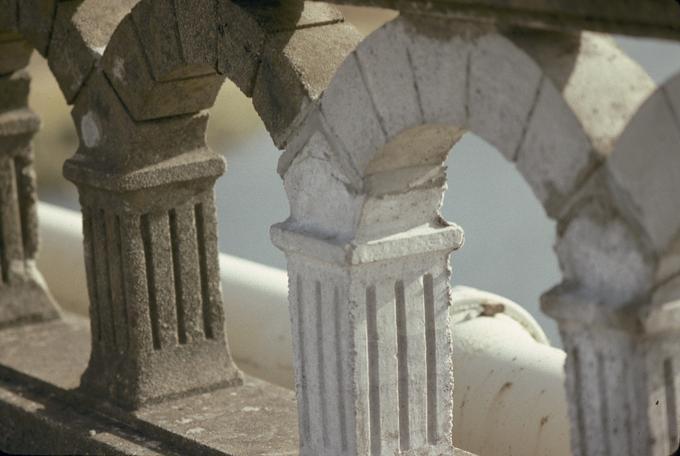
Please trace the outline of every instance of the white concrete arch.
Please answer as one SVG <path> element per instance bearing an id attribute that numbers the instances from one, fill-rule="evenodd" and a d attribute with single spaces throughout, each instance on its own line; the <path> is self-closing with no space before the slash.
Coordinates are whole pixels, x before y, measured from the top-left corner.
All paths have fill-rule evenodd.
<path id="1" fill-rule="evenodd" d="M 648 97 L 632 118 L 616 143 L 610 159 L 607 163 L 608 176 L 617 190 L 620 197 L 618 201 L 629 217 L 637 221 L 651 242 L 657 254 L 664 255 L 670 250 L 677 250 L 680 237 L 680 206 L 677 196 L 680 192 L 680 73 L 671 78 Z M 676 263 L 667 267 L 662 280 L 675 273 L 680 266 L 676 258 Z"/>
<path id="2" fill-rule="evenodd" d="M 641 102 L 655 88 L 646 73 L 620 51 L 607 36 L 589 33 L 573 36 L 539 32 L 505 33 L 468 24 L 441 23 L 441 30 L 434 30 L 432 19 L 421 25 L 415 20 L 400 17 L 374 33 L 346 60 L 323 95 L 320 109 L 307 120 L 282 162 L 280 172 L 285 174 L 294 157 L 300 162 L 310 150 L 320 150 L 319 141 L 325 142 L 337 164 L 334 174 L 339 174 L 359 192 L 363 189 L 361 180 L 379 171 L 381 154 L 385 161 L 393 162 L 398 150 L 407 151 L 409 156 L 426 154 L 413 154 L 408 147 L 439 140 L 442 151 L 457 138 L 448 126 L 472 131 L 496 147 L 507 158 L 515 162 L 550 215 L 557 216 L 566 200 L 584 183 L 611 150 L 612 144 Z M 432 127 L 426 132 L 421 129 L 425 125 Z M 417 136 L 428 135 L 418 142 Z"/>
<path id="3" fill-rule="evenodd" d="M 565 313 L 588 330 L 595 320 L 616 326 L 619 317 L 609 315 L 649 294 L 652 284 L 651 247 L 625 213 L 621 213 L 602 167 L 616 140 L 654 86 L 647 74 L 602 34 L 567 35 L 548 32 L 504 31 L 484 26 L 400 17 L 372 34 L 343 63 L 315 109 L 294 136 L 278 166 L 292 207 L 289 219 L 271 229 L 274 242 L 288 254 L 295 347 L 298 354 L 298 382 L 303 448 L 312 453 L 330 448 L 322 436 L 336 425 L 323 395 L 329 383 L 324 370 L 331 359 L 347 374 L 344 400 L 354 408 L 342 425 L 353 431 L 351 443 L 359 454 L 389 454 L 395 450 L 443 448 L 442 438 L 420 438 L 418 431 L 430 432 L 431 417 L 417 415 L 425 407 L 413 395 L 412 384 L 423 385 L 413 373 L 449 365 L 450 353 L 443 322 L 418 313 L 418 306 L 434 301 L 434 314 L 447 305 L 448 254 L 462 245 L 462 230 L 440 218 L 439 208 L 447 185 L 443 160 L 466 129 L 477 134 L 515 163 L 550 216 L 559 222 L 557 250 L 565 281 L 547 296 L 545 307 L 562 322 Z M 621 434 L 621 429 L 635 427 L 633 389 L 637 374 L 624 374 L 621 389 L 599 375 L 597 366 L 620 372 L 630 351 L 629 338 L 613 339 L 607 331 L 597 341 L 563 328 L 570 356 L 567 387 L 572 401 L 572 443 L 574 454 L 641 454 Z M 350 343 L 336 353 L 308 347 L 337 318 Z M 438 371 L 442 389 L 428 389 L 423 401 L 452 388 L 451 372 Z M 430 324 L 434 329 L 424 340 L 437 340 L 437 358 L 428 358 L 428 347 L 417 345 Z M 435 423 L 447 421 L 451 404 L 444 400 Z M 631 393 L 630 400 L 619 406 L 609 395 Z M 326 304 L 326 286 L 335 291 L 334 305 Z M 419 358 L 404 348 L 414 342 Z M 305 303 L 317 299 L 313 312 Z M 330 316 L 324 309 L 343 309 Z"/>

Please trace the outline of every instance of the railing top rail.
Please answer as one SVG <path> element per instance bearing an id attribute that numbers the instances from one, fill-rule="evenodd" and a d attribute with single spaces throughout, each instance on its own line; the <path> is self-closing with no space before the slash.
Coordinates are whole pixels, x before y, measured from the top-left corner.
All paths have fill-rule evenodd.
<path id="1" fill-rule="evenodd" d="M 563 0 L 550 2 L 534 0 L 340 0 L 330 0 L 331 3 L 362 6 L 371 6 L 394 9 L 409 12 L 443 15 L 468 20 L 479 20 L 513 26 L 555 29 L 568 31 L 589 30 L 610 33 L 680 40 L 680 6 L 676 1 L 664 0 L 629 1 L 625 0 Z"/>

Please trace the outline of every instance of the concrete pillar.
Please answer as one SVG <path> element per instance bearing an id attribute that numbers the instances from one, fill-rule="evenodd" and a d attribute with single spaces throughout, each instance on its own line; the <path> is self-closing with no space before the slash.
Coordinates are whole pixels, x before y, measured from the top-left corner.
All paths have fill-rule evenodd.
<path id="1" fill-rule="evenodd" d="M 31 50 L 21 38 L 11 33 L 0 34 L 0 48 L 2 52 L 0 59 L 0 328 L 26 323 L 50 320 L 58 317 L 58 311 L 35 264 L 38 247 L 36 202 L 37 198 L 31 141 L 41 122 L 36 114 L 27 108 L 30 78 L 23 68 L 27 65 Z"/>
<path id="2" fill-rule="evenodd" d="M 455 226 L 417 231 L 395 240 L 340 245 L 296 232 L 282 224 L 271 229 L 274 243 L 287 254 L 301 441 L 301 455 L 378 455 L 409 454 L 447 454 L 453 451 L 451 435 L 453 374 L 449 325 L 449 254 L 462 244 L 462 231 Z M 407 253 L 409 244 L 423 247 Z"/>
<path id="3" fill-rule="evenodd" d="M 678 179 L 680 167 L 677 150 L 680 129 L 677 112 L 680 78 L 674 77 L 656 90 L 638 107 L 621 133 L 603 166 L 573 199 L 570 211 L 560 219 L 556 249 L 564 275 L 564 282 L 543 297 L 543 309 L 558 321 L 567 353 L 566 380 L 572 426 L 572 449 L 575 455 L 668 455 L 676 451 L 680 443 L 678 420 L 680 413 L 677 396 L 680 379 L 677 356 L 680 337 L 680 317 L 677 310 L 680 294 L 678 253 L 680 224 L 677 208 Z"/>
<path id="4" fill-rule="evenodd" d="M 90 365 L 82 380 L 85 389 L 129 409 L 195 391 L 240 383 L 240 376 L 226 347 L 219 282 L 215 211 L 212 191 L 214 180 L 225 171 L 223 160 L 207 148 L 205 141 L 207 113 L 225 78 L 230 77 L 252 100 L 279 145 L 287 141 L 291 128 L 319 96 L 337 65 L 359 39 L 333 7 L 294 1 L 274 11 L 270 6 L 243 4 L 237 2 L 128 0 L 116 3 L 115 14 L 133 8 L 118 18 L 103 44 L 95 47 L 89 37 L 101 38 L 97 20 L 109 24 L 111 1 L 87 0 L 87 7 L 58 3 L 53 38 L 65 41 L 86 33 L 85 46 L 103 54 L 99 63 L 78 55 L 49 56 L 54 71 L 73 68 L 59 79 L 68 100 L 74 103 L 73 115 L 80 138 L 79 151 L 64 165 L 64 175 L 78 186 L 83 214 L 93 347 Z M 323 55 L 322 59 L 309 58 L 311 50 Z M 328 45 L 316 46 L 321 35 Z M 342 38 L 336 42 L 328 36 Z"/>
<path id="5" fill-rule="evenodd" d="M 78 186 L 83 215 L 83 230 L 92 333 L 92 353 L 89 366 L 82 379 L 82 387 L 89 393 L 129 409 L 189 393 L 240 384 L 242 379 L 227 349 L 219 274 L 215 207 L 213 191 L 214 182 L 225 170 L 224 160 L 205 146 L 206 114 L 187 115 L 161 121 L 135 123 L 129 115 L 104 76 L 100 73 L 91 76 L 91 83 L 80 96 L 73 112 L 82 144 L 75 156 L 65 163 L 64 175 Z"/>
<path id="6" fill-rule="evenodd" d="M 677 398 L 680 391 L 678 368 L 678 339 L 677 311 L 667 310 L 654 311 L 650 317 L 639 319 L 631 312 L 602 312 L 595 306 L 587 304 L 585 297 L 555 290 L 544 297 L 545 306 L 558 321 L 567 356 L 565 368 L 571 427 L 572 451 L 574 455 L 670 455 L 677 449 L 680 442 L 679 428 L 680 409 Z M 555 305 L 562 305 L 562 310 L 556 311 Z"/>
<path id="7" fill-rule="evenodd" d="M 89 367 L 82 380 L 86 389 L 101 392 L 123 406 L 134 408 L 144 403 L 193 391 L 240 384 L 240 376 L 230 357 L 225 340 L 224 319 L 219 279 L 215 208 L 212 190 L 213 177 L 189 183 L 200 189 L 195 196 L 182 195 L 158 208 L 155 204 L 139 205 L 131 199 L 140 194 L 121 192 L 105 192 L 79 185 L 83 207 L 83 224 L 86 266 L 91 307 L 93 349 Z M 150 202 L 161 198 L 161 193 L 176 192 L 171 184 L 154 189 L 145 189 L 144 194 Z"/>

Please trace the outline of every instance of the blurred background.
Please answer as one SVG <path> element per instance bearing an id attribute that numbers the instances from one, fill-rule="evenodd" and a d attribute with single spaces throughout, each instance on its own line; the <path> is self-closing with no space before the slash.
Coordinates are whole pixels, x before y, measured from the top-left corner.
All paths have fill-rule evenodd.
<path id="1" fill-rule="evenodd" d="M 495 149 L 469 132 L 454 148 L 448 159 L 449 188 L 442 211 L 444 218 L 462 226 L 467 234 L 464 248 L 452 256 L 453 284 L 470 286 L 494 292 L 520 303 L 538 319 L 554 345 L 561 345 L 556 325 L 539 310 L 539 296 L 561 280 L 558 265 L 552 250 L 555 228 L 521 176 Z M 217 182 L 217 192 L 221 251 L 282 269 L 286 268 L 285 257 L 269 241 L 269 226 L 287 219 L 289 208 L 276 167 L 279 155 L 250 102 L 232 83 L 226 82 L 212 111 L 208 139 L 212 148 L 227 157 L 228 173 Z M 79 210 L 75 187 L 61 176 L 62 163 L 77 149 L 77 140 L 69 110 L 44 60 L 35 52 L 30 67 L 33 80 L 30 103 L 43 120 L 43 128 L 34 140 L 40 199 Z M 680 70 L 680 43 L 622 37 L 616 37 L 617 42 L 631 57 L 639 62 L 659 84 Z M 369 8 L 343 7 L 346 18 L 366 35 L 395 16 L 394 12 Z"/>

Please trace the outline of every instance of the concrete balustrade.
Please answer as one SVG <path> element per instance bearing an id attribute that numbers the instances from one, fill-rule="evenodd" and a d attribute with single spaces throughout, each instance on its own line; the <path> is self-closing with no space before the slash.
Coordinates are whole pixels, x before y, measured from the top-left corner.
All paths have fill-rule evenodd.
<path id="1" fill-rule="evenodd" d="M 453 420 L 460 394 L 453 386 L 458 373 L 451 329 L 450 255 L 463 246 L 463 229 L 442 219 L 439 210 L 446 188 L 445 157 L 468 129 L 480 135 L 515 165 L 558 228 L 555 248 L 564 279 L 542 297 L 543 309 L 558 321 L 566 350 L 564 390 L 569 404 L 569 443 L 572 455 L 668 455 L 680 441 L 678 289 L 680 221 L 676 195 L 680 176 L 676 147 L 680 125 L 680 77 L 659 87 L 607 37 L 581 28 L 658 34 L 678 37 L 680 11 L 616 2 L 593 13 L 595 5 L 540 4 L 516 1 L 501 12 L 495 0 L 472 7 L 456 0 L 433 5 L 415 0 L 382 5 L 402 8 L 403 14 L 362 41 L 338 11 L 324 3 L 160 0 L 0 0 L 0 446 L 7 451 L 147 454 L 288 454 L 353 456 L 463 454 L 454 444 L 481 454 L 503 452 L 504 445 L 485 444 L 474 431 Z M 285 150 L 277 167 L 290 203 L 290 218 L 271 228 L 272 240 L 288 258 L 290 313 L 297 405 L 289 391 L 241 374 L 228 346 L 220 278 L 213 182 L 225 171 L 224 160 L 205 145 L 208 111 L 226 77 L 250 97 L 276 145 Z M 40 123 L 26 104 L 30 77 L 23 71 L 33 48 L 46 57 L 72 112 L 81 145 L 63 169 L 80 193 L 89 321 L 60 313 L 34 264 L 38 249 L 37 200 L 30 142 Z M 547 414 L 537 424 L 556 444 L 533 449 L 560 455 L 566 445 Z M 476 320 L 497 315 L 506 304 L 475 301 Z M 43 440 L 27 437 L 24 429 L 40 429 Z M 510 388 L 505 382 L 495 394 L 504 398 Z"/>
<path id="2" fill-rule="evenodd" d="M 532 317 L 517 304 L 496 295 L 465 287 L 453 287 L 451 296 L 450 319 L 456 378 L 454 400 L 455 444 L 479 454 L 492 454 L 500 449 L 511 447 L 519 452 L 558 455 L 570 455 L 569 429 L 566 396 L 564 389 L 564 352 L 549 346 L 544 333 Z M 225 309 L 232 354 L 239 367 L 249 374 L 290 389 L 295 389 L 291 323 L 288 317 L 288 277 L 284 271 L 228 255 L 220 254 L 220 275 L 225 297 Z M 40 262 L 51 291 L 66 311 L 87 315 L 86 275 L 82 259 L 81 218 L 78 213 L 40 202 L 41 235 L 46 241 L 41 251 Z M 487 433 L 488 423 L 494 423 L 494 433 Z M 64 268 L 46 267 L 57 262 L 64 264 Z M 485 308 L 499 311 L 492 316 Z"/>

